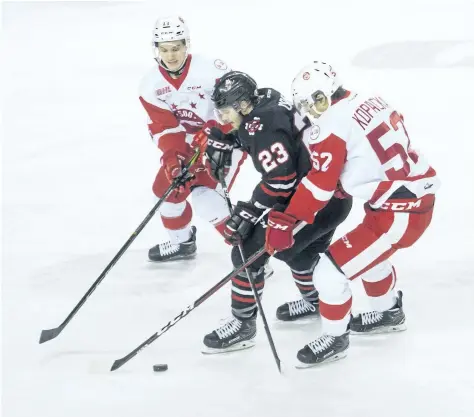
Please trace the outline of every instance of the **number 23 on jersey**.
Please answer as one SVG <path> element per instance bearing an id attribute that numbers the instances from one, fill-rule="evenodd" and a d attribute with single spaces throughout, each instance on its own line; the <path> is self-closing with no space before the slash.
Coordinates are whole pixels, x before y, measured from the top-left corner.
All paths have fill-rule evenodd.
<path id="1" fill-rule="evenodd" d="M 266 173 L 268 173 L 274 169 L 279 165 L 284 163 L 290 158 L 283 144 L 279 142 L 275 142 L 277 143 L 272 144 L 269 149 L 265 149 L 258 153 L 258 159 Z"/>

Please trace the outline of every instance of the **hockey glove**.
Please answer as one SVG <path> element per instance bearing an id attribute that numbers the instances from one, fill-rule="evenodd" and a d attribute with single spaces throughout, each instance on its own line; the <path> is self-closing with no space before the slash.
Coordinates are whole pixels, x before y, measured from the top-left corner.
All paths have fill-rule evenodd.
<path id="1" fill-rule="evenodd" d="M 252 230 L 256 224 L 260 213 L 253 204 L 239 201 L 235 207 L 233 214 L 225 224 L 224 235 L 226 241 L 233 245 L 237 245 L 241 243 L 251 234 Z"/>
<path id="2" fill-rule="evenodd" d="M 164 168 L 167 179 L 171 183 L 176 177 L 180 175 L 183 167 L 191 156 L 177 150 L 168 150 L 162 155 L 161 162 Z M 185 177 L 187 178 L 183 178 L 183 183 L 176 189 L 180 192 L 184 191 L 185 187 L 185 182 L 191 181 L 195 177 L 191 174 Z"/>
<path id="3" fill-rule="evenodd" d="M 210 120 L 205 123 L 200 131 L 194 135 L 191 145 L 192 148 L 195 149 L 199 147 L 201 154 L 204 154 L 206 150 L 208 142 L 208 137 L 212 128 L 216 128 L 220 125 L 214 120 Z"/>
<path id="4" fill-rule="evenodd" d="M 207 144 L 206 155 L 210 165 L 210 173 L 215 179 L 219 180 L 227 175 L 232 165 L 232 154 L 234 147 L 233 135 L 225 134 L 217 128 L 211 128 L 210 131 Z"/>
<path id="5" fill-rule="evenodd" d="M 293 231 L 297 222 L 297 219 L 290 215 L 280 211 L 275 206 L 269 213 L 266 234 L 266 240 L 265 247 L 268 253 L 272 254 L 276 251 L 282 251 L 289 248 L 294 245 Z"/>

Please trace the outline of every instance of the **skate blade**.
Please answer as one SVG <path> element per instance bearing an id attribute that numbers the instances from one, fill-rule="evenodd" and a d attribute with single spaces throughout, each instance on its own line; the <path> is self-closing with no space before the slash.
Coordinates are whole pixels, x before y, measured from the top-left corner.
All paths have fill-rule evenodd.
<path id="1" fill-rule="evenodd" d="M 224 349 L 211 348 L 207 347 L 203 348 L 201 352 L 206 355 L 221 354 L 233 352 L 248 349 L 256 345 L 254 340 L 250 340 L 248 341 L 243 341 Z"/>
<path id="2" fill-rule="evenodd" d="M 347 355 L 347 351 L 343 351 L 321 362 L 312 364 L 306 364 L 298 361 L 298 362 L 295 366 L 295 368 L 300 369 L 305 369 L 323 366 L 342 359 L 346 357 Z"/>
<path id="3" fill-rule="evenodd" d="M 186 260 L 194 259 L 196 257 L 196 253 L 192 253 L 194 254 L 184 255 L 182 255 L 168 259 L 160 260 L 152 260 L 148 258 L 148 262 L 155 264 L 166 263 L 170 263 L 175 261 Z"/>
<path id="4" fill-rule="evenodd" d="M 400 324 L 392 326 L 388 326 L 372 330 L 372 331 L 363 332 L 359 332 L 351 330 L 350 333 L 352 335 L 358 335 L 362 336 L 378 334 L 384 334 L 388 333 L 401 332 L 407 330 L 407 327 L 405 323 Z"/>
<path id="5" fill-rule="evenodd" d="M 303 324 L 306 323 L 311 323 L 321 318 L 320 313 L 316 314 L 310 315 L 295 319 L 288 320 L 284 320 L 277 317 L 276 316 L 274 321 L 275 323 L 288 324 L 295 324 L 299 323 Z"/>

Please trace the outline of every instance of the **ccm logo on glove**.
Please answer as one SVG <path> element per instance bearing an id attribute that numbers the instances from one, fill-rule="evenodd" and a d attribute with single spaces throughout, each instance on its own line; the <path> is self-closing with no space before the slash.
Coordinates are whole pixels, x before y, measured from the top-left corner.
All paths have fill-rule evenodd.
<path id="1" fill-rule="evenodd" d="M 213 147 L 213 148 L 225 151 L 233 151 L 234 147 L 235 146 L 231 143 L 225 142 L 220 142 L 214 139 L 212 139 L 208 138 L 208 146 Z"/>
<path id="2" fill-rule="evenodd" d="M 283 225 L 275 222 L 269 219 L 268 221 L 268 225 L 273 228 L 276 229 L 284 231 L 288 230 L 289 225 Z"/>

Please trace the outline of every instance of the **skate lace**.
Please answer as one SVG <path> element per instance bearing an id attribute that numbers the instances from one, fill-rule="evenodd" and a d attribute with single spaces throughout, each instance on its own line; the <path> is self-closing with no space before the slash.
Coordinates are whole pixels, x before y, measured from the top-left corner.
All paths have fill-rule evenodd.
<path id="1" fill-rule="evenodd" d="M 237 318 L 232 318 L 226 323 L 220 327 L 215 330 L 216 333 L 220 339 L 223 339 L 229 337 L 238 332 L 241 326 L 241 321 L 236 319 Z"/>
<path id="2" fill-rule="evenodd" d="M 363 326 L 364 325 L 371 324 L 373 324 L 381 320 L 383 316 L 382 313 L 375 311 L 370 311 L 372 312 L 362 313 L 361 317 Z"/>
<path id="3" fill-rule="evenodd" d="M 179 248 L 179 244 L 174 244 L 170 242 L 172 241 L 166 241 L 168 242 L 161 243 L 159 244 L 159 248 L 160 254 L 164 256 L 172 254 L 178 252 Z"/>
<path id="4" fill-rule="evenodd" d="M 301 299 L 296 301 L 292 301 L 288 303 L 290 316 L 291 315 L 299 315 L 305 313 L 309 311 L 315 311 L 316 307 L 311 304 L 304 299 Z"/>
<path id="5" fill-rule="evenodd" d="M 322 335 L 317 339 L 309 343 L 308 342 L 308 347 L 312 350 L 314 354 L 317 354 L 323 351 L 331 346 L 335 339 L 335 337 L 330 335 Z"/>

